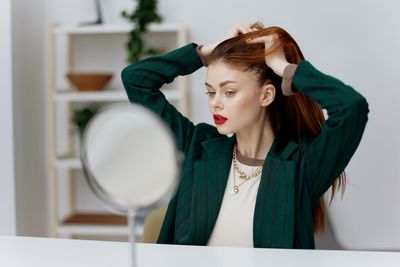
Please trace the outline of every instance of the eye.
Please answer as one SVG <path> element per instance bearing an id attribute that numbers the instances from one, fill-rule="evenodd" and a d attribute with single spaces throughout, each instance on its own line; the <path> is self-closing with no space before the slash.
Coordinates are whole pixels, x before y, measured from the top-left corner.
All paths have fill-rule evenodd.
<path id="1" fill-rule="evenodd" d="M 232 96 L 236 93 L 233 91 L 227 91 L 224 93 L 228 96 Z"/>
<path id="2" fill-rule="evenodd" d="M 209 91 L 207 91 L 206 94 L 210 96 L 210 97 L 215 95 L 215 92 Z"/>

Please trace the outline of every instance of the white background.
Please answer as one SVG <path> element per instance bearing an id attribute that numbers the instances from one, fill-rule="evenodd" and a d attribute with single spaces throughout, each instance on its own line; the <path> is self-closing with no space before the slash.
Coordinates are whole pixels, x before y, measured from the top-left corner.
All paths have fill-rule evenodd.
<path id="1" fill-rule="evenodd" d="M 260 19 L 265 25 L 278 25 L 288 30 L 297 41 L 307 58 L 319 69 L 336 77 L 353 86 L 368 99 L 371 111 L 366 131 L 359 149 L 347 169 L 349 184 L 343 200 L 336 200 L 330 208 L 330 214 L 338 240 L 344 248 L 361 249 L 400 249 L 400 212 L 397 203 L 400 203 L 399 156 L 399 132 L 398 119 L 399 95 L 397 77 L 398 62 L 400 58 L 400 22 L 398 17 L 399 3 L 393 0 L 373 1 L 320 1 L 316 0 L 294 1 L 287 0 L 275 1 L 256 0 L 252 1 L 226 0 L 210 1 L 159 0 L 159 9 L 166 21 L 183 22 L 188 26 L 192 41 L 205 44 L 223 38 L 235 22 L 251 23 Z M 13 0 L 12 5 L 13 36 L 15 153 L 17 196 L 17 212 L 20 232 L 30 235 L 44 235 L 47 231 L 46 213 L 47 209 L 46 181 L 47 176 L 46 119 L 47 113 L 46 72 L 47 48 L 46 32 L 49 21 L 71 24 L 94 20 L 93 1 L 71 0 L 41 0 L 33 1 Z M 191 79 L 192 113 L 193 122 L 212 122 L 207 110 L 204 85 L 205 69 L 194 74 Z"/>
<path id="2" fill-rule="evenodd" d="M 15 196 L 14 173 L 13 133 L 13 124 L 12 120 L 13 116 L 12 85 L 11 64 L 11 21 L 10 12 L 11 8 L 10 4 L 10 0 L 0 1 L 0 16 L 2 19 L 0 26 L 0 54 L 0 72 L 2 77 L 0 80 L 0 129 L 2 129 L 0 141 L 0 212 L 1 216 L 0 223 L 0 235 L 15 235 L 16 231 Z"/>

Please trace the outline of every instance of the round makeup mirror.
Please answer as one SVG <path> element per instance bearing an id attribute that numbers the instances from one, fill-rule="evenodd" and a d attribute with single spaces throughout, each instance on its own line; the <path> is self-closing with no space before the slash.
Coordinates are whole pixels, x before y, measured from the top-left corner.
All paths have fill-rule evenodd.
<path id="1" fill-rule="evenodd" d="M 83 136 L 81 158 L 86 178 L 92 190 L 108 208 L 117 213 L 127 215 L 129 224 L 129 239 L 132 245 L 132 264 L 135 265 L 135 235 L 135 217 L 143 216 L 153 209 L 163 204 L 167 203 L 176 188 L 181 157 L 176 148 L 175 142 L 169 128 L 154 114 L 149 110 L 141 106 L 129 103 L 107 105 L 93 117 L 86 128 Z"/>

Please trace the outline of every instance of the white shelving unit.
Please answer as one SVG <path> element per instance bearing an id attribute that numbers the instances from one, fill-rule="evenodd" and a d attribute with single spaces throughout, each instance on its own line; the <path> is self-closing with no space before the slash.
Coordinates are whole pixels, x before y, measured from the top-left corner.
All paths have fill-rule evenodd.
<path id="1" fill-rule="evenodd" d="M 49 32 L 50 50 L 49 54 L 50 64 L 49 84 L 50 104 L 49 139 L 51 163 L 50 169 L 51 205 L 52 236 L 70 238 L 80 236 L 121 236 L 126 237 L 128 232 L 126 218 L 122 216 L 117 216 L 105 210 L 100 206 L 94 211 L 80 211 L 77 196 L 83 175 L 82 166 L 79 155 L 79 141 L 76 137 L 76 132 L 72 126 L 71 119 L 74 109 L 95 103 L 99 105 L 105 105 L 116 102 L 129 101 L 120 81 L 120 72 L 127 64 L 125 60 L 126 52 L 124 47 L 131 27 L 127 25 L 95 25 L 93 26 L 51 26 Z M 149 46 L 168 51 L 187 43 L 187 32 L 182 24 L 152 24 L 145 36 L 145 41 Z M 69 85 L 65 75 L 69 71 L 110 71 L 114 73 L 113 79 L 108 89 L 98 92 L 79 92 Z M 165 86 L 162 90 L 168 100 L 175 105 L 184 115 L 189 116 L 188 87 L 187 77 L 179 77 L 170 85 Z M 141 234 L 143 228 L 139 227 L 137 235 Z"/>
<path id="2" fill-rule="evenodd" d="M 126 101 L 127 99 L 126 93 L 124 91 L 110 92 L 84 92 L 69 91 L 65 92 L 60 92 L 55 96 L 55 100 L 61 102 L 107 102 Z M 161 90 L 169 101 L 179 102 L 180 98 L 180 93 L 178 89 L 173 90 Z"/>
<path id="3" fill-rule="evenodd" d="M 124 34 L 128 33 L 131 29 L 131 25 L 108 25 L 104 24 L 102 25 L 92 25 L 79 27 L 73 26 L 66 26 L 55 29 L 55 34 L 63 34 L 74 35 L 85 34 L 83 35 L 92 34 Z M 160 33 L 161 32 L 166 33 L 164 32 L 176 33 L 180 31 L 184 33 L 185 30 L 182 25 L 180 25 L 173 23 L 165 23 L 161 24 L 153 24 L 148 27 L 149 32 L 156 32 Z M 179 42 L 186 39 L 186 36 L 180 36 L 182 39 L 177 41 Z"/>

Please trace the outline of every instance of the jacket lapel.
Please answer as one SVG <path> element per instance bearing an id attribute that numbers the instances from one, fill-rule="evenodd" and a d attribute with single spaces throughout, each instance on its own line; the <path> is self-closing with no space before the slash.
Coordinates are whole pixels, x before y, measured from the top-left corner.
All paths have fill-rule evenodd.
<path id="1" fill-rule="evenodd" d="M 293 160 L 288 160 L 289 156 L 297 149 L 298 145 L 292 142 L 286 144 L 281 142 L 281 140 L 276 139 L 268 154 L 264 163 L 262 176 L 258 191 L 253 223 L 253 239 L 254 247 L 285 248 L 293 248 L 295 199 L 295 182 L 297 163 Z"/>
<path id="2" fill-rule="evenodd" d="M 193 189 L 191 211 L 191 226 L 192 240 L 194 244 L 205 245 L 208 241 L 216 221 L 222 201 L 232 161 L 232 151 L 236 139 L 235 136 L 229 137 L 224 137 L 226 136 L 208 140 L 202 143 L 202 145 L 206 153 L 203 159 L 196 161 L 194 166 Z"/>

